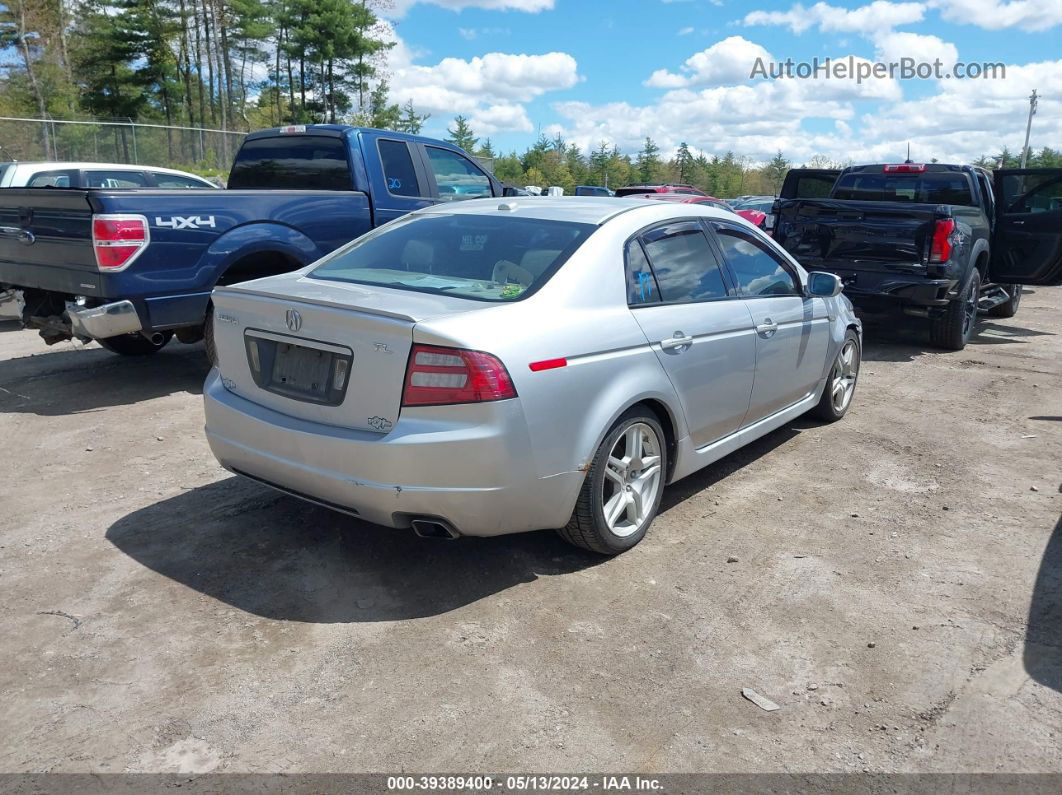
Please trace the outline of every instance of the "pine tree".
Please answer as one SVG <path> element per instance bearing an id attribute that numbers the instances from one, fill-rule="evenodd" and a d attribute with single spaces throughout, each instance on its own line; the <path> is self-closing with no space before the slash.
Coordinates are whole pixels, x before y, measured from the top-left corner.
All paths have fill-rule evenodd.
<path id="1" fill-rule="evenodd" d="M 418 114 L 415 109 L 411 98 L 402 109 L 402 116 L 399 122 L 398 130 L 414 134 L 419 134 L 423 127 L 424 122 L 430 118 L 430 114 Z"/>
<path id="2" fill-rule="evenodd" d="M 637 160 L 638 177 L 643 184 L 651 184 L 657 179 L 657 175 L 660 169 L 659 147 L 650 137 L 646 137 L 643 148 L 639 154 Z"/>
<path id="3" fill-rule="evenodd" d="M 446 129 L 449 135 L 446 141 L 457 146 L 469 153 L 473 153 L 476 149 L 478 138 L 474 136 L 473 131 L 469 124 L 468 119 L 461 115 L 457 115 L 454 120 L 454 127 Z"/>
<path id="4" fill-rule="evenodd" d="M 776 155 L 764 168 L 764 175 L 768 184 L 771 188 L 773 194 L 777 195 L 784 180 L 786 174 L 791 166 L 791 162 L 786 159 L 780 149 Z"/>
<path id="5" fill-rule="evenodd" d="M 678 148 L 675 161 L 678 172 L 679 182 L 685 184 L 692 184 L 694 177 L 695 160 L 686 142 L 683 141 Z"/>

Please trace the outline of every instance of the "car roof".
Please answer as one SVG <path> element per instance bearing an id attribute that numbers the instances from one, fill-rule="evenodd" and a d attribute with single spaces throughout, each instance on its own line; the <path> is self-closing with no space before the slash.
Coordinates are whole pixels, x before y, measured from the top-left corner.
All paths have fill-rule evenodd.
<path id="1" fill-rule="evenodd" d="M 95 169 L 121 170 L 128 171 L 147 171 L 192 177 L 200 180 L 207 181 L 204 177 L 180 170 L 148 165 L 129 164 L 82 161 L 13 161 L 5 165 L 14 165 L 20 167 L 42 168 L 52 170 Z"/>
<path id="2" fill-rule="evenodd" d="M 600 225 L 622 214 L 651 207 L 659 211 L 669 208 L 670 203 L 652 199 L 600 197 L 544 197 L 517 197 L 464 200 L 440 204 L 417 211 L 416 215 L 445 214 L 478 214 L 485 215 L 504 213 L 512 217 L 574 222 L 595 225 Z M 723 217 L 723 212 L 717 208 L 702 204 L 686 205 L 685 213 L 689 208 L 696 207 L 699 214 L 718 214 Z"/>

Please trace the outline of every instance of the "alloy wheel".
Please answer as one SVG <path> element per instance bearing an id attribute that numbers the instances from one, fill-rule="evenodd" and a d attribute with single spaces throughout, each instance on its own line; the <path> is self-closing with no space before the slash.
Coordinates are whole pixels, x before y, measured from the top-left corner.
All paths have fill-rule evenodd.
<path id="1" fill-rule="evenodd" d="M 835 363 L 831 376 L 831 397 L 834 410 L 839 414 L 845 411 L 852 398 L 858 377 L 859 365 L 859 351 L 855 340 L 848 339 L 844 344 Z"/>
<path id="2" fill-rule="evenodd" d="M 646 423 L 638 422 L 628 427 L 617 439 L 607 458 L 601 496 L 602 513 L 611 532 L 620 537 L 627 537 L 637 532 L 653 510 L 663 482 L 661 442 L 655 430 Z"/>

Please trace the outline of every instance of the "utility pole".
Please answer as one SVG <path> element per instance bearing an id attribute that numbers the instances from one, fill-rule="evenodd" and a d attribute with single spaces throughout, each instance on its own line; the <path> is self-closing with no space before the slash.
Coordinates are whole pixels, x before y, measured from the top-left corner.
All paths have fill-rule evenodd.
<path id="1" fill-rule="evenodd" d="M 1038 101 L 1037 91 L 1034 89 L 1029 99 L 1030 105 L 1024 149 L 1023 147 L 1020 169 L 1025 169 L 1028 161 L 1029 151 L 1029 147 L 1032 119 L 1036 112 Z"/>

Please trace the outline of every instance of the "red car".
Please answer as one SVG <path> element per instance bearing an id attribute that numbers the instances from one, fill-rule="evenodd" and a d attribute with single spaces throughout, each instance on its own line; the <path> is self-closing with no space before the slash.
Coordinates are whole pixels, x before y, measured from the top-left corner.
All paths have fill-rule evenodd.
<path id="1" fill-rule="evenodd" d="M 684 203 L 694 203 L 707 205 L 739 215 L 747 221 L 762 230 L 765 228 L 766 213 L 755 210 L 734 210 L 724 202 L 716 198 L 704 195 L 691 195 L 687 193 L 671 192 L 647 192 L 640 194 L 631 194 L 625 197 L 630 198 L 642 198 Z"/>
<path id="2" fill-rule="evenodd" d="M 645 194 L 679 194 L 699 196 L 706 196 L 703 192 L 695 188 L 691 185 L 683 184 L 674 184 L 670 185 L 632 185 L 617 189 L 615 192 L 615 197 L 626 197 Z"/>

